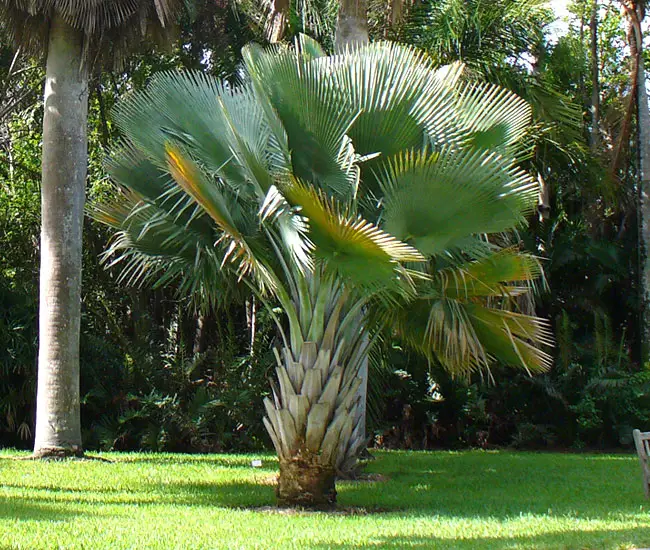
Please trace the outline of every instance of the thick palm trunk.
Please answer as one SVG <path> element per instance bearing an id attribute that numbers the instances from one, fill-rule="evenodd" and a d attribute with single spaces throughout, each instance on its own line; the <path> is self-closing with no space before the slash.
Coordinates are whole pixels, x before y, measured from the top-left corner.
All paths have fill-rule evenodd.
<path id="1" fill-rule="evenodd" d="M 51 23 L 46 70 L 44 102 L 42 169 L 42 210 L 37 411 L 34 455 L 39 456 L 55 455 L 60 456 L 82 454 L 79 389 L 79 356 L 82 225 L 87 165 L 87 141 L 86 134 L 88 83 L 86 72 L 82 69 L 83 33 L 71 27 L 56 14 Z"/>
<path id="2" fill-rule="evenodd" d="M 277 490 L 278 502 L 282 505 L 327 508 L 334 506 L 336 499 L 334 481 L 337 474 L 351 469 L 363 447 L 362 400 L 358 391 L 363 381 L 359 374 L 369 345 L 365 332 L 359 330 L 360 304 L 350 304 L 346 293 L 339 284 L 316 275 L 307 282 L 303 281 L 302 288 L 295 300 L 291 343 L 276 354 L 278 384 L 273 386 L 273 399 L 264 399 L 267 415 L 264 421 L 279 456 L 280 472 Z"/>

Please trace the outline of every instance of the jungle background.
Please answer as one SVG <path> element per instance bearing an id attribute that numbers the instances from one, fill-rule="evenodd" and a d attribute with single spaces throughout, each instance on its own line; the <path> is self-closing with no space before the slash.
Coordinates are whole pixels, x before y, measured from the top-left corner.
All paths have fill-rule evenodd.
<path id="1" fill-rule="evenodd" d="M 645 249 L 640 237 L 639 133 L 635 94 L 635 69 L 625 0 L 570 2 L 568 19 L 559 31 L 555 13 L 541 0 L 486 2 L 480 0 L 370 1 L 369 28 L 372 40 L 392 39 L 422 48 L 441 66 L 459 60 L 467 65 L 466 78 L 491 81 L 511 89 L 532 103 L 534 141 L 525 166 L 540 180 L 539 211 L 520 234 L 521 245 L 542 259 L 546 277 L 536 290 L 536 313 L 550 320 L 555 332 L 554 365 L 548 373 L 533 376 L 498 367 L 470 378 L 452 378 L 443 368 L 412 353 L 396 337 L 386 336 L 371 361 L 368 404 L 371 446 L 413 449 L 483 447 L 610 449 L 631 445 L 631 429 L 650 424 L 650 370 L 644 362 L 644 305 L 640 282 Z M 243 288 L 225 289 L 217 307 L 201 310 L 170 288 L 136 288 L 118 278 L 120 270 L 101 261 L 110 234 L 90 218 L 85 219 L 81 354 L 82 422 L 86 449 L 200 452 L 246 451 L 270 446 L 261 418 L 273 365 L 272 345 L 276 336 L 272 321 Z M 32 448 L 35 416 L 40 208 L 40 157 L 43 75 L 42 60 L 0 41 L 0 447 Z M 235 83 L 240 76 L 240 50 L 248 41 L 267 42 L 267 9 L 247 0 L 199 0 L 185 13 L 175 41 L 129 57 L 120 70 L 96 72 L 91 82 L 88 199 L 100 197 L 110 188 L 102 166 L 107 150 L 119 137 L 111 119 L 111 109 L 124 94 L 143 88 L 156 72 L 181 68 L 200 70 Z M 304 31 L 331 49 L 337 4 L 323 0 L 301 1 L 291 6 L 284 42 Z"/>

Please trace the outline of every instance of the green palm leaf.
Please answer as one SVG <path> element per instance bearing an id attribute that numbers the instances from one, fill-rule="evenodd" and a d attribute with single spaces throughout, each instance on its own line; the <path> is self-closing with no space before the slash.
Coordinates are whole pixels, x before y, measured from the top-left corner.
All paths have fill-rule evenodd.
<path id="1" fill-rule="evenodd" d="M 378 176 L 385 199 L 385 206 L 383 227 L 397 238 L 411 244 L 425 254 L 434 255 L 455 247 L 472 234 L 506 231 L 524 222 L 526 215 L 532 213 L 537 195 L 537 184 L 530 176 L 493 153 L 477 150 L 456 151 L 450 148 L 445 148 L 439 152 L 420 151 L 403 153 L 387 162 Z"/>
<path id="2" fill-rule="evenodd" d="M 348 214 L 342 211 L 335 201 L 313 187 L 295 179 L 283 189 L 286 197 L 291 203 L 300 207 L 300 213 L 306 218 L 309 228 L 309 237 L 314 244 L 316 256 L 325 261 L 342 275 L 358 284 L 373 286 L 379 284 L 390 286 L 399 282 L 400 274 L 403 278 L 405 273 L 400 264 L 404 262 L 421 262 L 425 259 L 417 250 L 395 238 L 361 217 Z"/>
<path id="3" fill-rule="evenodd" d="M 286 137 L 287 146 L 291 153 L 291 170 L 296 176 L 346 198 L 356 193 L 358 174 L 353 164 L 354 152 L 347 134 L 358 113 L 341 108 L 342 92 L 336 85 L 325 65 L 312 58 L 313 50 L 299 47 L 295 50 L 279 49 L 268 52 L 253 44 L 244 48 L 243 57 L 257 94 L 278 118 Z"/>
<path id="4" fill-rule="evenodd" d="M 528 293 L 531 289 L 530 282 L 542 276 L 541 266 L 538 260 L 530 255 L 522 254 L 513 249 L 507 249 L 478 260 L 455 267 L 443 269 L 437 272 L 436 278 L 440 286 L 435 292 L 433 296 L 443 296 L 454 299 L 491 298 L 513 298 Z"/>

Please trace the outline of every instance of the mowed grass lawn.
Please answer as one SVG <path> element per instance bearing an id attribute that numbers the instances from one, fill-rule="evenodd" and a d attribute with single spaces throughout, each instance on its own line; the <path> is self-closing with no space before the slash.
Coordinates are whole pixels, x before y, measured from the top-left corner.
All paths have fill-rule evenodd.
<path id="1" fill-rule="evenodd" d="M 636 455 L 543 454 L 500 452 L 378 452 L 367 470 L 387 477 L 386 481 L 339 483 L 339 503 L 346 513 L 288 513 L 275 511 L 273 485 L 277 464 L 271 455 L 198 455 L 104 454 L 112 463 L 93 461 L 39 462 L 10 460 L 20 454 L 0 451 L 0 548 L 168 549 L 173 548 L 462 548 L 560 548 L 593 549 L 650 547 L 650 504 L 644 499 Z M 263 468 L 251 468 L 252 458 L 263 458 Z"/>

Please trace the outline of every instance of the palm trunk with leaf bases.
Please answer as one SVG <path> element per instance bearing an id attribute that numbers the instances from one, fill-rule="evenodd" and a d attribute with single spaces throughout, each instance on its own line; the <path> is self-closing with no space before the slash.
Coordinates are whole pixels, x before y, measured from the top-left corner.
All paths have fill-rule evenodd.
<path id="1" fill-rule="evenodd" d="M 39 363 L 34 456 L 81 455 L 82 451 L 79 399 L 79 354 L 82 246 L 82 227 L 87 165 L 87 137 L 88 76 L 83 64 L 83 31 L 75 29 L 58 16 L 53 16 L 50 28 L 44 100 L 42 178 L 41 192 L 42 206 L 39 333 Z"/>
<path id="2" fill-rule="evenodd" d="M 283 347 L 276 351 L 278 384 L 273 384 L 273 399 L 264 399 L 267 416 L 264 421 L 279 457 L 280 471 L 277 490 L 278 502 L 282 505 L 298 505 L 313 508 L 331 508 L 336 502 L 335 478 L 338 474 L 352 470 L 364 443 L 364 403 L 359 391 L 363 381 L 360 370 L 366 361 L 369 341 L 365 332 L 359 330 L 359 318 L 363 302 L 353 300 L 337 279 L 317 272 L 306 277 L 296 274 L 292 300 L 294 308 L 289 316 L 291 336 Z"/>

